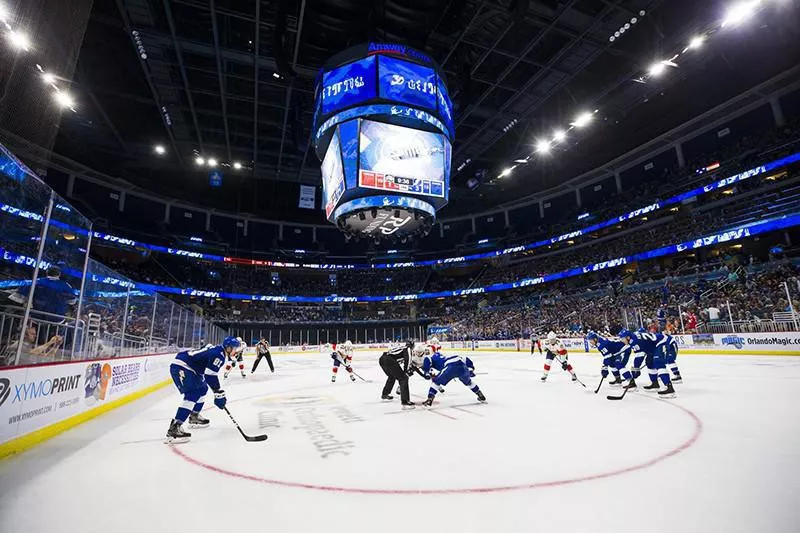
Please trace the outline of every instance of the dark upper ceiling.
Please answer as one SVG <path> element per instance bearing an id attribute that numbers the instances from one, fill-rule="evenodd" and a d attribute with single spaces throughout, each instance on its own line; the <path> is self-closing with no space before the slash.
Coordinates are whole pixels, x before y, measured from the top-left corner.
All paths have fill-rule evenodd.
<path id="1" fill-rule="evenodd" d="M 790 22 L 798 13 L 793 7 L 790 18 L 767 13 L 757 25 L 716 40 L 701 55 L 658 84 L 640 85 L 630 79 L 650 61 L 678 49 L 695 32 L 718 20 L 729 0 L 195 0 L 96 0 L 79 60 L 76 93 L 84 95 L 80 114 L 63 121 L 55 150 L 92 167 L 158 193 L 220 209 L 298 221 L 322 222 L 322 213 L 297 209 L 297 183 L 320 184 L 319 163 L 307 148 L 312 119 L 314 78 L 325 59 L 346 47 L 369 40 L 401 42 L 425 51 L 445 68 L 456 107 L 456 138 L 453 169 L 468 158 L 473 161 L 454 177 L 451 201 L 443 216 L 473 212 L 550 187 L 606 161 L 798 62 L 797 35 Z M 463 183 L 483 167 L 493 175 L 511 159 L 529 151 L 536 135 L 564 124 L 583 106 L 601 108 L 599 124 L 569 145 L 574 155 L 531 165 L 514 177 L 468 192 Z M 226 169 L 223 189 L 209 189 L 207 170 L 198 169 L 193 160 L 197 152 L 223 160 L 243 162 L 250 170 Z M 613 44 L 608 36 L 634 16 L 642 20 Z M 166 146 L 169 154 L 159 159 L 152 151 L 157 142 Z M 507 133 L 503 128 L 514 118 L 519 122 Z M 137 37 L 144 49 L 137 51 Z"/>

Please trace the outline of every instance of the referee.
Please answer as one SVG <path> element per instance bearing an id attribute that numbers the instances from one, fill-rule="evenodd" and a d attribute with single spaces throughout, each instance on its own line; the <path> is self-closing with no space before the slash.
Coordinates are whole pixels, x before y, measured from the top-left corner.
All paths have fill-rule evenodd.
<path id="1" fill-rule="evenodd" d="M 382 392 L 382 399 L 387 400 L 392 400 L 391 392 L 394 386 L 395 381 L 399 382 L 401 399 L 402 406 L 414 408 L 415 404 L 410 401 L 410 396 L 408 384 L 408 371 L 411 358 L 411 353 L 414 345 L 414 341 L 407 341 L 404 347 L 397 347 L 383 353 L 379 359 L 379 363 L 382 369 L 387 376 L 386 382 Z"/>
<path id="2" fill-rule="evenodd" d="M 256 344 L 257 357 L 252 368 L 251 373 L 254 373 L 262 357 L 266 359 L 272 373 L 274 373 L 274 368 L 269 348 L 270 348 L 268 341 L 263 338 Z"/>

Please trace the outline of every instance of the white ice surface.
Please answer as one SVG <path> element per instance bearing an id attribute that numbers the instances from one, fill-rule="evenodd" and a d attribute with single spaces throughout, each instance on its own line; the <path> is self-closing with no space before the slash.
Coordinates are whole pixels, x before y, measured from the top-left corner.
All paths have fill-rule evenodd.
<path id="1" fill-rule="evenodd" d="M 245 443 L 223 412 L 209 405 L 204 412 L 213 425 L 194 432 L 191 443 L 170 447 L 161 441 L 180 398 L 171 387 L 82 425 L 22 455 L 0 462 L 0 532 L 110 533 L 203 531 L 248 532 L 543 532 L 800 532 L 800 357 L 681 356 L 679 360 L 685 379 L 674 401 L 659 400 L 640 390 L 617 403 L 604 398 L 622 391 L 605 387 L 595 396 L 600 357 L 579 354 L 570 358 L 588 390 L 572 382 L 555 366 L 547 383 L 539 383 L 543 357 L 505 353 L 470 353 L 489 404 L 476 406 L 474 395 L 458 382 L 452 382 L 433 410 L 400 411 L 399 399 L 389 403 L 379 401 L 383 378 L 374 354 L 357 353 L 353 368 L 372 383 L 350 382 L 342 368 L 337 383 L 330 383 L 329 358 L 324 355 L 275 356 L 277 372 L 270 375 L 263 362 L 257 374 L 244 380 L 234 372 L 225 382 L 230 409 L 248 433 L 269 433 L 268 442 Z M 427 393 L 427 383 L 415 376 L 410 385 L 417 402 Z M 312 439 L 326 439 L 335 453 L 324 456 Z"/>

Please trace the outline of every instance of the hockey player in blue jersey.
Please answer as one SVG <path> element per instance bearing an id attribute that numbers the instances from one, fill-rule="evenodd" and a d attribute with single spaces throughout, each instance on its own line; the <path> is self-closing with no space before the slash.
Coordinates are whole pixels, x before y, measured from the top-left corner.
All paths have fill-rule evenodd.
<path id="1" fill-rule="evenodd" d="M 610 340 L 603 337 L 594 332 L 589 332 L 586 337 L 590 345 L 598 350 L 603 356 L 603 366 L 601 370 L 601 374 L 603 378 L 607 377 L 610 369 L 615 379 L 608 384 L 613 385 L 622 385 L 623 379 L 627 381 L 626 388 L 636 388 L 636 384 L 631 372 L 625 369 L 630 355 L 631 346 L 622 342 Z"/>
<path id="2" fill-rule="evenodd" d="M 646 355 L 641 349 L 638 345 L 632 345 L 632 354 L 633 358 L 632 369 L 632 375 L 634 379 L 638 379 L 641 374 L 641 369 L 645 363 Z M 637 333 L 644 333 L 648 331 L 642 327 L 637 330 Z"/>
<path id="3" fill-rule="evenodd" d="M 679 349 L 678 344 L 678 339 L 674 336 L 665 333 L 667 339 L 666 352 L 666 366 L 672 373 L 672 383 L 682 383 L 682 377 L 676 362 Z"/>
<path id="4" fill-rule="evenodd" d="M 427 400 L 423 402 L 423 406 L 431 406 L 436 395 L 440 387 L 444 387 L 452 380 L 457 378 L 476 395 L 480 402 L 485 402 L 486 398 L 483 394 L 478 385 L 473 383 L 471 379 L 474 375 L 474 366 L 472 362 L 469 358 L 463 358 L 458 355 L 446 356 L 437 350 L 431 357 L 426 357 L 423 362 L 422 370 L 426 378 L 430 378 L 432 383 L 429 389 Z M 432 376 L 431 371 L 437 371 L 436 375 Z"/>
<path id="5" fill-rule="evenodd" d="M 647 391 L 658 391 L 659 397 L 672 398 L 676 395 L 666 366 L 666 351 L 667 339 L 662 333 L 640 332 L 635 333 L 623 328 L 618 335 L 623 342 L 633 347 L 638 346 L 645 355 L 646 365 L 649 371 L 651 384 L 642 388 Z M 659 390 L 658 381 L 659 377 L 665 386 L 665 390 Z"/>
<path id="6" fill-rule="evenodd" d="M 190 351 L 179 352 L 170 367 L 170 373 L 177 388 L 183 395 L 183 401 L 170 425 L 166 437 L 168 443 L 186 442 L 192 435 L 182 429 L 182 424 L 188 420 L 190 427 L 204 427 L 209 424 L 209 420 L 204 418 L 200 413 L 203 406 L 203 399 L 210 386 L 214 394 L 214 404 L 222 410 L 226 404 L 225 392 L 220 385 L 218 374 L 224 363 L 226 358 L 237 351 L 242 345 L 236 337 L 226 337 L 221 345 Z"/>

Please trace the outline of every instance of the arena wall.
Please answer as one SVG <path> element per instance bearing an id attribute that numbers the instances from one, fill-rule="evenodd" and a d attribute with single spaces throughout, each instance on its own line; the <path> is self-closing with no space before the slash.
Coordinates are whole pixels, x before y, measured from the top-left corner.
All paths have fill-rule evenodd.
<path id="1" fill-rule="evenodd" d="M 167 353 L 110 359 L 25 366 L 0 370 L 0 458 L 19 452 L 100 414 L 145 395 L 169 383 L 168 367 L 175 353 Z"/>

